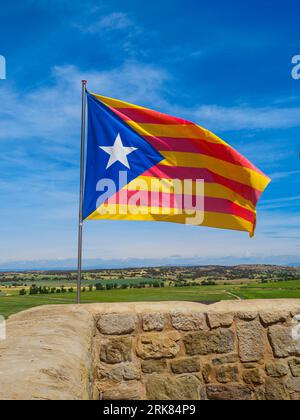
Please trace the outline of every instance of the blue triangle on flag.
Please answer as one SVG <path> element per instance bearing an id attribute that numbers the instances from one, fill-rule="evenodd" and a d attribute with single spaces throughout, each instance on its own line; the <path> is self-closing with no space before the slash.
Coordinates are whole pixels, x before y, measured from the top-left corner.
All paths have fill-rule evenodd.
<path id="1" fill-rule="evenodd" d="M 108 197 L 103 193 L 103 201 L 101 201 L 101 191 L 99 191 L 99 181 L 108 180 L 108 183 L 113 182 L 117 192 L 127 184 L 164 159 L 160 153 L 141 136 L 122 120 L 109 108 L 92 95 L 87 92 L 88 108 L 88 125 L 87 148 L 85 183 L 83 210 L 83 220 L 90 216 Z"/>

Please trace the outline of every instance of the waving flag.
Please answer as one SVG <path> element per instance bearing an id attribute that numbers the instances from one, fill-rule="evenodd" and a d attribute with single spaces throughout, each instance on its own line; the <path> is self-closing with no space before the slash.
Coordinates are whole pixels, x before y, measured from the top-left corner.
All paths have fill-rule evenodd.
<path id="1" fill-rule="evenodd" d="M 209 131 L 189 121 L 167 115 L 142 107 L 111 98 L 88 93 L 88 136 L 83 218 L 87 220 L 104 219 L 158 221 L 181 223 L 187 223 L 193 210 L 203 216 L 194 219 L 194 224 L 220 228 L 247 231 L 253 236 L 256 223 L 256 205 L 262 193 L 271 180 L 248 160 L 225 142 Z"/>

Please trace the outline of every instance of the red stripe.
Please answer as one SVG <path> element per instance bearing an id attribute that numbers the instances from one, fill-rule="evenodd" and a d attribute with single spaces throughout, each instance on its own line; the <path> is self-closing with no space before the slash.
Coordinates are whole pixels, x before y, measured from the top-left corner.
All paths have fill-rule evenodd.
<path id="1" fill-rule="evenodd" d="M 215 183 L 220 184 L 232 190 L 243 197 L 251 202 L 255 205 L 259 199 L 262 193 L 258 190 L 251 187 L 229 179 L 219 175 L 207 169 L 203 168 L 196 168 L 178 167 L 161 165 L 157 164 L 159 165 L 154 166 L 141 175 L 144 176 L 155 177 L 162 179 L 166 178 L 169 179 L 177 179 L 184 180 L 184 179 L 196 181 L 197 180 L 203 180 L 208 183 Z"/>
<path id="2" fill-rule="evenodd" d="M 149 109 L 129 108 L 117 108 L 109 107 L 114 112 L 121 118 L 126 121 L 131 120 L 137 123 L 162 124 L 174 125 L 178 124 L 195 125 L 192 122 L 165 114 L 155 111 Z"/>
<path id="3" fill-rule="evenodd" d="M 142 136 L 157 149 L 163 151 L 170 151 L 198 153 L 217 158 L 240 166 L 249 168 L 263 175 L 265 175 L 247 159 L 230 146 L 228 145 L 214 143 L 205 141 L 205 139 L 175 138 L 162 137 Z M 137 123 L 162 124 L 177 124 L 196 125 L 189 121 L 148 109 L 130 108 L 117 108 L 110 107 L 119 117 L 125 121 L 131 120 Z"/>
<path id="4" fill-rule="evenodd" d="M 265 175 L 247 159 L 231 147 L 226 145 L 208 142 L 202 139 L 176 138 L 159 137 L 147 136 L 143 136 L 153 147 L 160 151 L 169 151 L 182 152 L 197 153 L 223 160 L 240 166 L 249 168 L 263 175 Z"/>
<path id="5" fill-rule="evenodd" d="M 181 209 L 184 213 L 184 210 L 198 210 L 208 212 L 213 212 L 229 214 L 240 217 L 252 223 L 255 221 L 255 213 L 240 206 L 228 200 L 219 198 L 204 197 L 204 201 L 201 197 L 191 196 L 187 196 L 176 194 L 170 194 L 159 192 L 128 190 L 122 190 L 117 193 L 106 201 L 106 203 L 113 204 L 131 204 L 127 202 L 136 195 L 134 202 L 131 202 L 138 207 L 141 206 L 147 207 L 172 208 Z"/>

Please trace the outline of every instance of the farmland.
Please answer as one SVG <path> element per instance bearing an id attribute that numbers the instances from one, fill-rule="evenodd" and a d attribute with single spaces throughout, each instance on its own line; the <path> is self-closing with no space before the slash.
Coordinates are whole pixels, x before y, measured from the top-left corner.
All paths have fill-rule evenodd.
<path id="1" fill-rule="evenodd" d="M 201 267 L 179 267 L 107 270 L 99 270 L 87 271 L 83 272 L 82 291 L 82 303 L 146 301 L 164 301 L 168 300 L 201 302 L 210 303 L 222 300 L 237 299 L 267 299 L 300 298 L 300 269 L 291 267 L 265 266 L 242 266 L 230 267 L 205 266 Z M 76 272 L 31 272 L 13 273 L 0 273 L 0 314 L 5 317 L 25 309 L 45 304 L 61 304 L 74 303 L 76 298 Z"/>

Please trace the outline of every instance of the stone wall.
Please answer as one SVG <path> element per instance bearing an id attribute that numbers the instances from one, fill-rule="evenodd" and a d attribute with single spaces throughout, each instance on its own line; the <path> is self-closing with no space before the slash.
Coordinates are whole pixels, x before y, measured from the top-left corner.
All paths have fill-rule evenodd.
<path id="1" fill-rule="evenodd" d="M 239 400 L 300 400 L 300 300 L 275 300 L 271 301 L 228 301 L 208 306 L 189 302 L 100 304 L 82 305 L 61 305 L 35 308 L 16 315 L 8 319 L 8 339 L 0 342 L 0 399 L 116 399 Z"/>
<path id="2" fill-rule="evenodd" d="M 152 312 L 147 312 L 146 308 L 139 313 L 103 313 L 95 315 L 97 328 L 95 340 L 95 377 L 96 395 L 101 399 L 172 399 L 187 400 L 191 399 L 214 400 L 300 400 L 300 326 L 297 322 L 297 316 L 300 312 L 300 302 L 297 307 L 277 301 L 266 302 L 241 302 L 237 304 L 230 302 L 200 308 L 194 304 L 184 305 L 168 305 L 168 313 L 165 307 L 152 307 Z"/>

